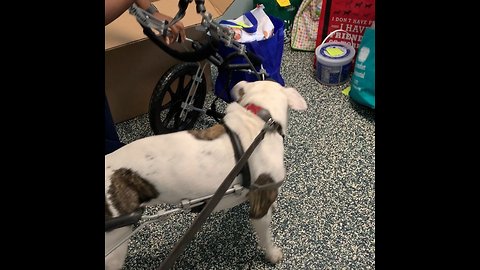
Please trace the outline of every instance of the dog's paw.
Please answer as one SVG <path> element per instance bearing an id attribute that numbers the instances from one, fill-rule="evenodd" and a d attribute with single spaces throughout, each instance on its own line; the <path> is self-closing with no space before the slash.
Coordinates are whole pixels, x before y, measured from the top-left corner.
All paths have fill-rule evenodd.
<path id="1" fill-rule="evenodd" d="M 281 248 L 277 247 L 273 247 L 266 251 L 266 257 L 268 261 L 274 264 L 278 263 L 283 258 L 283 254 Z"/>

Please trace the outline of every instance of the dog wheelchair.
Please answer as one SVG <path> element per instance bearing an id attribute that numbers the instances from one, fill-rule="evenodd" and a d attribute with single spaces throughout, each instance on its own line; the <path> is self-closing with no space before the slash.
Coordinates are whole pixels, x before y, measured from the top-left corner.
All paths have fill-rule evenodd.
<path id="1" fill-rule="evenodd" d="M 232 83 L 232 74 L 243 72 L 253 75 L 253 80 L 265 80 L 270 78 L 262 63 L 263 59 L 254 53 L 247 50 L 245 44 L 235 41 L 233 30 L 214 21 L 210 13 L 206 11 L 203 0 L 195 0 L 197 13 L 202 16 L 202 21 L 196 28 L 202 35 L 201 39 L 193 40 L 188 38 L 181 44 L 166 45 L 159 36 L 168 36 L 168 24 L 172 25 L 183 18 L 188 5 L 193 0 L 179 0 L 179 11 L 170 23 L 157 20 L 148 12 L 134 5 L 130 10 L 131 14 L 135 16 L 142 27 L 145 35 L 160 48 L 171 56 L 183 62 L 173 66 L 160 77 L 152 93 L 150 100 L 148 114 L 150 126 L 154 134 L 161 134 L 184 130 L 192 128 L 202 113 L 214 118 L 218 122 L 224 115 L 218 111 L 216 103 L 219 99 L 230 102 L 224 98 L 216 96 L 209 108 L 203 109 L 207 92 L 207 83 L 204 71 L 207 65 L 211 64 L 217 67 L 219 71 L 227 72 L 227 81 L 224 85 L 224 92 L 228 94 Z M 226 57 L 221 55 L 220 50 L 227 53 Z"/>
<path id="2" fill-rule="evenodd" d="M 175 208 L 167 210 L 162 209 L 153 215 L 144 215 L 145 207 L 140 208 L 132 214 L 110 219 L 105 221 L 105 231 L 111 231 L 111 230 L 135 224 L 140 224 L 132 232 L 126 235 L 116 244 L 108 248 L 105 252 L 105 257 L 106 257 L 131 237 L 142 229 L 146 225 L 153 222 L 160 222 L 166 220 L 169 216 L 182 211 L 193 211 L 198 212 L 198 207 L 204 205 L 208 200 L 212 198 L 213 194 L 211 195 L 189 200 L 184 200 L 178 205 Z M 235 185 L 226 191 L 224 196 L 234 194 L 241 195 L 244 188 L 242 185 Z"/>
<path id="3" fill-rule="evenodd" d="M 151 128 L 155 134 L 169 133 L 188 129 L 192 127 L 202 113 L 210 116 L 219 122 L 225 114 L 216 110 L 216 103 L 218 96 L 214 99 L 209 109 L 203 109 L 207 89 L 206 80 L 204 72 L 207 64 L 213 64 L 220 70 L 228 71 L 227 82 L 224 90 L 228 93 L 232 72 L 246 72 L 253 75 L 258 80 L 267 80 L 271 78 L 264 68 L 260 57 L 246 49 L 245 45 L 234 40 L 234 32 L 230 29 L 221 25 L 213 20 L 211 14 L 206 11 L 203 0 L 195 0 L 197 13 L 201 15 L 202 19 L 201 23 L 197 28 L 203 35 L 203 39 L 195 40 L 187 38 L 185 43 L 190 42 L 190 47 L 183 44 L 166 45 L 159 36 L 168 36 L 168 26 L 174 24 L 182 19 L 191 0 L 178 0 L 179 11 L 170 23 L 157 20 L 151 13 L 138 7 L 134 4 L 129 10 L 130 14 L 134 15 L 143 29 L 143 33 L 153 42 L 163 50 L 173 57 L 183 62 L 172 67 L 160 78 L 152 94 L 149 106 L 149 119 Z M 267 189 L 275 187 L 282 183 L 260 185 L 240 184 L 230 186 L 232 181 L 243 169 L 248 158 L 267 130 L 277 130 L 278 124 L 272 119 L 267 117 L 265 127 L 252 144 L 238 160 L 235 166 L 215 193 L 211 195 L 193 199 L 185 199 L 175 208 L 168 210 L 161 210 L 153 215 L 144 215 L 145 208 L 141 207 L 131 214 L 110 219 L 105 221 L 105 232 L 123 227 L 138 224 L 136 228 L 125 236 L 117 243 L 105 248 L 105 258 L 149 223 L 165 221 L 169 216 L 182 211 L 200 212 L 199 216 L 204 221 L 217 202 L 226 196 L 236 195 L 241 196 L 247 186 L 251 189 Z M 168 256 L 159 269 L 167 269 L 173 264 L 174 256 Z M 187 240 L 178 242 L 174 249 L 176 256 L 181 251 Z M 221 45 L 233 51 L 224 57 L 220 54 L 219 50 Z M 195 233 L 194 224 L 186 234 L 191 236 Z M 243 59 L 242 63 L 238 63 L 238 57 Z"/>

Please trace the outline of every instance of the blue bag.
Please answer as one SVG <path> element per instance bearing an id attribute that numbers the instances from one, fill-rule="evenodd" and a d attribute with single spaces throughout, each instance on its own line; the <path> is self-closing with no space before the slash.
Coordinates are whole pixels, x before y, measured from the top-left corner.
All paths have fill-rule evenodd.
<path id="1" fill-rule="evenodd" d="M 351 87 L 349 95 L 352 100 L 375 110 L 375 30 L 372 26 L 366 29 L 361 42 L 359 46 L 351 82 Z"/>
<path id="2" fill-rule="evenodd" d="M 285 85 L 284 81 L 280 73 L 281 63 L 284 45 L 284 25 L 283 21 L 272 16 L 268 15 L 274 26 L 273 35 L 267 39 L 263 40 L 243 43 L 246 47 L 246 50 L 253 53 L 262 58 L 262 63 L 264 68 L 268 74 L 268 78 L 280 83 L 283 87 Z M 227 86 L 228 76 L 228 71 L 219 69 L 215 83 L 214 92 L 216 96 L 229 103 L 235 100 L 230 95 L 230 91 L 235 84 L 243 80 L 250 82 L 256 81 L 258 80 L 255 74 L 250 74 L 246 72 L 238 71 L 232 71 L 230 82 Z M 234 49 L 226 47 L 225 45 L 221 44 L 219 48 L 219 54 L 224 58 L 234 51 Z M 236 56 L 229 64 L 243 64 L 248 63 L 244 57 Z M 257 71 L 260 71 L 260 66 L 256 66 Z"/>

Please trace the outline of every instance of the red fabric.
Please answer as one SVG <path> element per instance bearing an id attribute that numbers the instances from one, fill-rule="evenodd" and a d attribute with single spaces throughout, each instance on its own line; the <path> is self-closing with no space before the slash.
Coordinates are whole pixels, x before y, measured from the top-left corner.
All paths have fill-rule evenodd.
<path id="1" fill-rule="evenodd" d="M 338 32 L 330 37 L 326 42 L 336 41 L 339 42 L 344 42 L 351 45 L 356 49 L 358 48 L 366 28 L 371 26 L 375 18 L 375 0 L 323 0 L 321 12 L 317 31 L 316 48 L 320 45 L 328 34 L 337 29 L 342 29 L 348 32 L 352 36 L 354 44 L 351 44 L 352 40 L 343 32 Z M 315 54 L 314 65 L 316 67 L 316 56 Z M 330 6 L 328 10 L 327 2 L 329 2 Z M 323 31 L 325 27 L 327 27 L 327 31 Z"/>
<path id="2" fill-rule="evenodd" d="M 245 105 L 245 108 L 250 111 L 256 115 L 257 115 L 258 112 L 263 109 L 262 107 L 252 104 L 249 104 Z"/>

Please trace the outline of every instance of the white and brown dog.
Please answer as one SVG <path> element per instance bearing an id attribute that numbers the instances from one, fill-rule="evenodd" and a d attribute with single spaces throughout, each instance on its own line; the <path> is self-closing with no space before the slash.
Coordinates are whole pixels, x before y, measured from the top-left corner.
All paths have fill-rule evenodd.
<path id="1" fill-rule="evenodd" d="M 285 178 L 283 137 L 287 130 L 288 108 L 296 110 L 306 110 L 307 105 L 304 99 L 294 88 L 284 87 L 273 81 L 241 82 L 234 86 L 231 93 L 236 101 L 226 107 L 223 124 L 217 124 L 205 130 L 190 130 L 148 137 L 137 140 L 105 156 L 105 219 L 131 213 L 142 205 L 164 203 L 178 205 L 183 199 L 194 199 L 214 194 L 222 182 L 236 164 L 236 160 L 231 140 L 226 129 L 238 135 L 243 149 L 247 149 L 265 125 L 265 120 L 257 115 L 258 111 L 268 112 L 272 119 L 281 126 L 277 131 L 267 132 L 248 160 L 250 174 L 253 184 L 259 185 L 282 182 Z M 256 231 L 259 244 L 265 251 L 267 260 L 275 264 L 283 257 L 281 249 L 274 246 L 269 226 L 272 214 L 271 207 L 278 195 L 278 188 L 266 190 L 243 190 L 240 196 L 236 194 L 226 195 L 216 207 L 214 211 L 230 208 L 249 199 L 251 222 Z M 105 258 L 106 269 L 118 269 L 122 267 L 127 251 L 128 240 Z M 132 230 L 131 225 L 105 232 L 105 248 L 110 247 L 119 241 L 123 235 Z M 242 174 L 238 174 L 232 185 L 242 183 Z"/>

